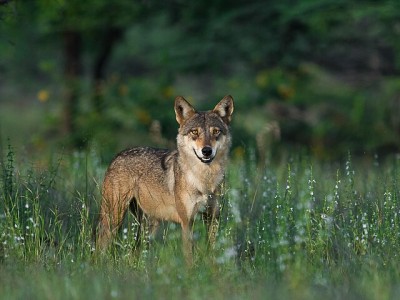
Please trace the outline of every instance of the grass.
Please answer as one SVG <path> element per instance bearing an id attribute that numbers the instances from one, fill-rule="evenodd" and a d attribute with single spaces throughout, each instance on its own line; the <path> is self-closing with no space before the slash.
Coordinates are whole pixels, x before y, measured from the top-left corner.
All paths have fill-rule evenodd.
<path id="1" fill-rule="evenodd" d="M 80 299 L 89 297 L 99 299 L 185 298 L 240 299 L 249 297 L 253 299 L 307 299 L 324 297 L 330 299 L 394 299 L 400 296 L 400 261 L 399 256 L 400 236 L 400 157 L 354 159 L 350 154 L 340 163 L 324 163 L 296 155 L 282 163 L 260 166 L 252 153 L 247 159 L 233 161 L 226 175 L 217 248 L 211 253 L 205 247 L 206 230 L 200 220 L 195 224 L 196 252 L 196 266 L 192 269 L 186 269 L 181 252 L 180 228 L 172 224 L 164 224 L 158 238 L 142 249 L 139 256 L 133 253 L 136 221 L 129 215 L 114 246 L 104 257 L 97 257 L 93 251 L 92 233 L 98 211 L 100 185 L 106 166 L 101 163 L 95 151 L 54 157 L 46 170 L 36 168 L 31 162 L 20 162 L 13 148 L 8 146 L 1 157 L 0 190 L 0 295 L 7 299 Z"/>

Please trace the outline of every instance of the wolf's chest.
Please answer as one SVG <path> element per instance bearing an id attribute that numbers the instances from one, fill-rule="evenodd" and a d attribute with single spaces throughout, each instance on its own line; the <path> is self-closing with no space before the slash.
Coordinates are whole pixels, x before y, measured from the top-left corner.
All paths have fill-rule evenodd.
<path id="1" fill-rule="evenodd" d="M 205 195 L 213 194 L 218 186 L 221 182 L 223 178 L 223 172 L 213 172 L 209 170 L 196 170 L 187 172 L 186 176 L 186 180 L 187 184 L 195 190 L 197 190 L 200 194 Z"/>

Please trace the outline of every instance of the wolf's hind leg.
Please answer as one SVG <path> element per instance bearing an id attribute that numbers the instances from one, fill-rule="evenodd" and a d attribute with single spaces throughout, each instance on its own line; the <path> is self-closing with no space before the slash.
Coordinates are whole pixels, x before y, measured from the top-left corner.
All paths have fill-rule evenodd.
<path id="1" fill-rule="evenodd" d="M 149 221 L 149 234 L 150 240 L 154 240 L 156 237 L 157 232 L 160 225 L 160 221 L 154 218 L 150 218 Z"/>
<path id="2" fill-rule="evenodd" d="M 130 195 L 126 193 L 121 194 L 114 190 L 108 193 L 106 188 L 103 192 L 103 200 L 101 204 L 100 217 L 98 225 L 97 232 L 96 248 L 103 251 L 108 247 L 112 239 L 115 235 L 122 223 L 126 212 L 128 208 Z"/>
<path id="3" fill-rule="evenodd" d="M 135 252 L 138 252 L 141 246 L 143 233 L 142 231 L 144 218 L 142 209 L 139 206 L 136 199 L 134 199 L 130 202 L 129 207 L 131 212 L 135 218 L 138 225 L 137 232 L 136 230 L 135 244 L 134 248 Z"/>

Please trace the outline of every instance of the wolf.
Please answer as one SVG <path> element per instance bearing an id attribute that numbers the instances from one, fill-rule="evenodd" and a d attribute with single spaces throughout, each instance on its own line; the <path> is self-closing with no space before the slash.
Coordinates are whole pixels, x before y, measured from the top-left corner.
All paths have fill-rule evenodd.
<path id="1" fill-rule="evenodd" d="M 174 110 L 179 127 L 177 137 L 177 149 L 172 151 L 147 147 L 131 148 L 120 153 L 113 159 L 106 172 L 102 188 L 102 197 L 99 220 L 97 231 L 96 248 L 102 250 L 106 249 L 120 226 L 128 209 L 134 214 L 139 223 L 139 231 L 145 215 L 150 225 L 150 232 L 154 233 L 160 221 L 170 221 L 180 224 L 182 231 L 182 247 L 185 260 L 190 265 L 193 261 L 193 224 L 197 213 L 202 212 L 208 231 L 208 242 L 211 247 L 214 243 L 218 226 L 219 206 L 217 195 L 224 177 L 224 172 L 228 162 L 229 151 L 231 144 L 230 124 L 234 107 L 233 97 L 227 94 L 211 111 L 196 111 L 192 105 L 179 95 L 175 100 Z M 137 243 L 141 235 L 136 235 Z"/>

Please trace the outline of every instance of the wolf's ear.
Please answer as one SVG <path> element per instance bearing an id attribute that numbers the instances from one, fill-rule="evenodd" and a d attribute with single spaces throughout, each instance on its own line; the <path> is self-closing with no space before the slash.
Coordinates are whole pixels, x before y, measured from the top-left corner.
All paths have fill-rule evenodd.
<path id="1" fill-rule="evenodd" d="M 176 117 L 177 122 L 181 125 L 185 122 L 184 121 L 191 117 L 194 113 L 195 115 L 195 110 L 182 96 L 178 96 L 175 100 L 175 106 L 174 106 Z"/>
<path id="2" fill-rule="evenodd" d="M 234 109 L 234 102 L 232 96 L 228 95 L 227 95 L 217 104 L 213 110 L 213 112 L 217 113 L 227 125 L 230 123 L 232 114 Z"/>

